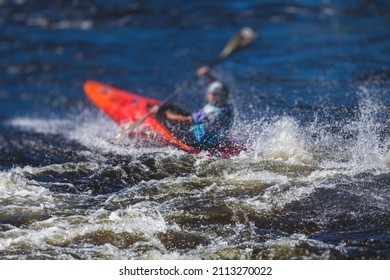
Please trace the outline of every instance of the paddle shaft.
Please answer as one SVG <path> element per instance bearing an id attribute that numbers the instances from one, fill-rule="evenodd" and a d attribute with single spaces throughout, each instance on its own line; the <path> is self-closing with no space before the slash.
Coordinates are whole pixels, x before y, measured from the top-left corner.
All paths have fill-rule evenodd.
<path id="1" fill-rule="evenodd" d="M 174 92 L 164 99 L 158 106 L 162 107 L 167 104 L 176 97 L 180 95 L 188 88 L 197 80 L 197 76 L 196 75 L 192 77 L 192 79 L 187 82 L 176 88 Z M 129 133 L 131 132 L 145 121 L 152 115 L 154 114 L 154 113 L 150 111 L 144 116 L 129 126 L 124 128 L 117 136 L 116 139 L 119 141 L 124 135 Z M 218 59 L 213 60 L 209 67 L 211 68 L 213 67 L 224 60 L 227 56 L 225 57 L 218 57 Z"/>
<path id="2" fill-rule="evenodd" d="M 174 92 L 167 97 L 160 103 L 160 107 L 164 106 L 176 97 L 180 95 L 188 88 L 197 80 L 197 75 L 194 75 L 191 80 L 190 80 L 187 82 L 176 88 Z M 220 63 L 226 58 L 224 57 L 218 57 L 219 58 L 214 60 L 207 66 L 211 68 Z"/>
<path id="3" fill-rule="evenodd" d="M 245 26 L 238 34 L 231 39 L 225 47 L 222 52 L 217 58 L 210 62 L 209 69 L 220 63 L 237 51 L 247 47 L 256 39 L 258 34 L 252 29 Z M 181 94 L 191 85 L 196 81 L 197 77 L 195 74 L 191 80 L 185 83 L 181 86 L 176 88 L 175 91 L 162 101 L 159 105 L 161 107 L 169 103 L 172 99 Z M 137 121 L 126 127 L 117 135 L 116 139 L 119 140 L 126 134 L 131 132 L 145 121 L 145 120 L 155 113 L 151 111 Z"/>

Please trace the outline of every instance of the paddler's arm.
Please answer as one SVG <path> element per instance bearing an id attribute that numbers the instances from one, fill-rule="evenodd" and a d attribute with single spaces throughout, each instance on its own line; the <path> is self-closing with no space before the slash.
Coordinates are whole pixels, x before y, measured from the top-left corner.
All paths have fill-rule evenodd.
<path id="1" fill-rule="evenodd" d="M 182 115 L 173 113 L 168 111 L 166 111 L 164 112 L 167 119 L 173 121 L 182 121 L 190 123 L 194 122 L 193 121 L 193 119 L 191 115 L 187 116 Z M 150 113 L 155 114 L 157 114 L 160 108 L 160 106 L 159 105 L 155 105 L 150 109 Z"/>
<path id="2" fill-rule="evenodd" d="M 190 123 L 193 123 L 193 117 L 191 115 L 187 116 L 182 115 L 173 113 L 168 111 L 164 113 L 168 119 L 172 121 L 182 121 Z"/>

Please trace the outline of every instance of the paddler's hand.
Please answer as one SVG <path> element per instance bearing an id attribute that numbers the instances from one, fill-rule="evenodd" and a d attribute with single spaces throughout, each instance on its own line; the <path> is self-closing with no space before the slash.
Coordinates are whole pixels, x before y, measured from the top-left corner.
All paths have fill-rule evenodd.
<path id="1" fill-rule="evenodd" d="M 214 77 L 211 73 L 211 71 L 209 67 L 205 66 L 202 67 L 201 67 L 197 70 L 197 74 L 199 77 L 203 76 L 207 77 L 210 81 L 215 81 L 217 80 L 216 77 Z"/>
<path id="2" fill-rule="evenodd" d="M 155 105 L 150 109 L 150 113 L 155 114 L 157 114 L 160 108 L 160 106 L 159 105 Z"/>
<path id="3" fill-rule="evenodd" d="M 210 68 L 206 66 L 205 66 L 198 68 L 197 73 L 197 74 L 200 78 L 202 76 L 206 76 L 210 75 Z"/>

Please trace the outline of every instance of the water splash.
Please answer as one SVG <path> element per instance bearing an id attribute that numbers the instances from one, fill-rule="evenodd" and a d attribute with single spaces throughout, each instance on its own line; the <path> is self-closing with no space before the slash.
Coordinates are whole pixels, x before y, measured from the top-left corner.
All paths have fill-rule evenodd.
<path id="1" fill-rule="evenodd" d="M 349 163 L 356 172 L 360 172 L 372 170 L 382 170 L 387 168 L 390 162 L 389 144 L 390 139 L 387 134 L 381 137 L 382 131 L 386 125 L 380 119 L 380 113 L 385 110 L 384 106 L 375 97 L 375 90 L 361 86 L 357 94 L 360 101 L 358 116 L 357 121 L 352 121 L 348 127 L 348 129 L 356 132 L 356 139 L 350 149 L 351 157 Z"/>
<path id="2" fill-rule="evenodd" d="M 249 152 L 254 154 L 254 159 L 282 161 L 293 164 L 313 164 L 313 156 L 310 151 L 310 147 L 306 139 L 306 136 L 304 132 L 293 118 L 285 116 L 280 118 L 273 119 L 268 122 L 263 121 L 251 125 L 252 129 L 250 136 L 251 140 Z"/>

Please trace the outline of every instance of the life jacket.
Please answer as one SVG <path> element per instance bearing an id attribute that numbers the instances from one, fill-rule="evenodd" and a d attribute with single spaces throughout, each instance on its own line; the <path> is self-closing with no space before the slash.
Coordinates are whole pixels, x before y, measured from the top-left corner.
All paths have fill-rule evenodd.
<path id="1" fill-rule="evenodd" d="M 193 118 L 195 125 L 194 129 L 194 133 L 195 137 L 200 144 L 209 147 L 213 147 L 221 145 L 226 139 L 233 124 L 234 117 L 234 113 L 233 109 L 231 105 L 227 105 L 223 107 L 219 107 L 209 104 L 207 104 L 199 111 L 193 114 Z"/>

